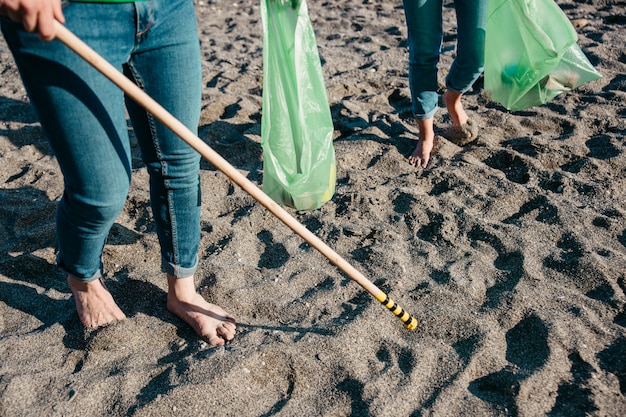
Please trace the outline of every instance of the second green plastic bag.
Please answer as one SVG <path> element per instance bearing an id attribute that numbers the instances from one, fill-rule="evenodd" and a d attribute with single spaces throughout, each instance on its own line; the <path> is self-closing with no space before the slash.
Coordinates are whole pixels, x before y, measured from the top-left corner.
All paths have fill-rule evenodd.
<path id="1" fill-rule="evenodd" d="M 261 11 L 263 23 L 263 102 L 261 142 L 263 150 L 263 191 L 278 203 L 300 210 L 312 210 L 318 208 L 331 199 L 335 190 L 336 170 L 333 143 L 333 125 L 317 46 L 305 0 L 261 0 Z"/>
<path id="2" fill-rule="evenodd" d="M 520 110 L 546 103 L 560 93 L 571 90 L 586 82 L 602 77 L 590 63 L 576 43 L 577 35 L 568 18 L 553 0 L 488 0 L 488 9 L 485 44 L 484 90 L 487 96 L 510 110 Z"/>

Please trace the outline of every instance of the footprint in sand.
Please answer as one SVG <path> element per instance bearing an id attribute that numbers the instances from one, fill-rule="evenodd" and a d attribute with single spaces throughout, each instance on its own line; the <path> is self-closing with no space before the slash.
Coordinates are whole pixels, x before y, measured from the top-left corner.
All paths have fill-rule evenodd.
<path id="1" fill-rule="evenodd" d="M 501 370 L 475 380 L 469 384 L 469 389 L 474 395 L 491 404 L 497 409 L 510 415 L 518 415 L 517 402 L 515 398 L 519 395 L 522 383 L 546 364 L 550 355 L 550 349 L 548 343 L 548 330 L 544 322 L 537 315 L 531 315 L 523 319 L 507 332 L 506 337 L 507 345 L 506 358 L 510 364 Z"/>

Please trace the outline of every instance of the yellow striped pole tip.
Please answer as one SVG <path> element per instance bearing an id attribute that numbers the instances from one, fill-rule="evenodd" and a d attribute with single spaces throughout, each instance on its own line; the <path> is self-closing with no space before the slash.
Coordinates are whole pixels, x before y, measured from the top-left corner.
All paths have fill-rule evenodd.
<path id="1" fill-rule="evenodd" d="M 381 294 L 376 298 L 395 315 L 399 317 L 404 324 L 405 328 L 412 330 L 416 328 L 418 323 L 416 319 L 409 314 L 409 313 L 405 311 L 391 299 L 385 294 Z"/>

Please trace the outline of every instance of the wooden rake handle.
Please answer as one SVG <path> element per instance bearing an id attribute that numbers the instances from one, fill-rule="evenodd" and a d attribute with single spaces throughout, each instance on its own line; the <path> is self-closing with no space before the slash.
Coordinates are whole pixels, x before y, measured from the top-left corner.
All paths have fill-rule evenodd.
<path id="1" fill-rule="evenodd" d="M 56 38 L 62 42 L 114 83 L 127 95 L 149 112 L 157 119 L 169 128 L 213 165 L 249 194 L 313 247 L 321 253 L 386 307 L 402 321 L 407 329 L 412 330 L 417 327 L 417 320 L 395 303 L 382 291 L 292 216 L 258 187 L 248 179 L 177 119 L 159 104 L 59 22 L 55 22 L 56 32 Z"/>

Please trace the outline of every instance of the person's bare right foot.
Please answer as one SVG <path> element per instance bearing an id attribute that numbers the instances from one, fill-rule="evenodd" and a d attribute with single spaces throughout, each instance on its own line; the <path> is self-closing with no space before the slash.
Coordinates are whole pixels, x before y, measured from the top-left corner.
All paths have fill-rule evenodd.
<path id="1" fill-rule="evenodd" d="M 125 314 L 118 307 L 109 291 L 105 286 L 101 279 L 88 282 L 84 282 L 68 275 L 67 280 L 74 297 L 77 311 L 79 318 L 83 325 L 89 328 L 97 328 L 111 323 L 117 320 L 122 320 L 126 318 Z"/>

